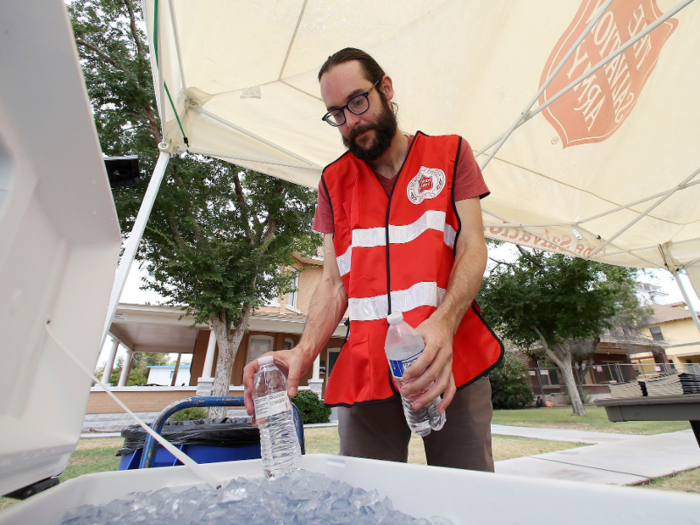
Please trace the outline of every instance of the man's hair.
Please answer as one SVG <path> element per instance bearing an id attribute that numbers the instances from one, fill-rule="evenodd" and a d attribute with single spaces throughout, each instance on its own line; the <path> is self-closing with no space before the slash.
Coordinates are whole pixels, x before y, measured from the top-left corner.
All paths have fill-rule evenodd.
<path id="1" fill-rule="evenodd" d="M 322 76 L 332 68 L 338 65 L 349 61 L 356 60 L 360 63 L 365 78 L 373 84 L 384 78 L 385 72 L 372 56 L 361 50 L 347 47 L 341 50 L 328 57 L 318 73 L 318 80 L 320 81 Z"/>

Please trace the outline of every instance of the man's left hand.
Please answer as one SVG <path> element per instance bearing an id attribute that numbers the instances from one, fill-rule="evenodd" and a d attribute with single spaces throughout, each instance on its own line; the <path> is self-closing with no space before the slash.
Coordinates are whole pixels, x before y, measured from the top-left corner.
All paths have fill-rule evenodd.
<path id="1" fill-rule="evenodd" d="M 413 401 L 412 406 L 417 410 L 423 407 L 442 394 L 442 400 L 438 407 L 439 413 L 443 413 L 451 402 L 456 392 L 455 384 L 452 372 L 452 355 L 453 329 L 449 322 L 443 321 L 432 317 L 427 319 L 415 329 L 422 336 L 425 342 L 425 347 L 421 355 L 404 373 L 403 380 L 413 380 L 401 389 L 401 394 L 405 397 L 409 397 L 425 389 L 432 383 L 429 389 Z"/>

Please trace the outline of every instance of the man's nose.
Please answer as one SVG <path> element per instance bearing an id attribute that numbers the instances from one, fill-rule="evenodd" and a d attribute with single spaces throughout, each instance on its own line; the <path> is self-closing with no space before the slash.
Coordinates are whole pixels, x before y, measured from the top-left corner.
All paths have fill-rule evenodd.
<path id="1" fill-rule="evenodd" d="M 345 125 L 346 125 L 348 129 L 353 129 L 357 126 L 360 121 L 360 116 L 355 114 L 348 110 L 346 110 L 345 113 L 345 120 L 346 118 Z"/>

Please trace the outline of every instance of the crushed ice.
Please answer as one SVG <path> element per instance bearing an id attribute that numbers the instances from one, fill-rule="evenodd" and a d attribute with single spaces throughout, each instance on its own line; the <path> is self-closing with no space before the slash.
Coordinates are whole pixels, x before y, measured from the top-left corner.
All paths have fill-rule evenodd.
<path id="1" fill-rule="evenodd" d="M 177 493 L 167 488 L 147 493 L 133 493 L 120 500 L 114 500 L 100 506 L 86 505 L 72 509 L 63 517 L 62 525 L 134 523 L 147 523 L 151 525 L 175 525 L 196 524 L 219 525 L 238 524 L 253 525 L 276 524 L 292 525 L 311 524 L 380 524 L 453 525 L 450 520 L 438 517 L 416 519 L 394 509 L 388 497 L 381 499 L 376 490 L 367 491 L 333 479 L 321 474 L 300 470 L 274 481 L 263 479 L 248 480 L 244 478 L 233 479 L 218 492 L 206 486 L 193 488 Z"/>

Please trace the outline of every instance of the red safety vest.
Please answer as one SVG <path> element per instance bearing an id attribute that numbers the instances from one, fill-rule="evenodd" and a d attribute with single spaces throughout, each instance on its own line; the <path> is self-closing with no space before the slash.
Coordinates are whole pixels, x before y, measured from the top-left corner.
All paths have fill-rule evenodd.
<path id="1" fill-rule="evenodd" d="M 386 318 L 390 312 L 403 312 L 405 321 L 415 328 L 436 310 L 443 298 L 454 262 L 454 248 L 460 227 L 453 196 L 453 180 L 462 138 L 455 136 L 429 137 L 419 132 L 415 136 L 403 165 L 396 178 L 392 195 L 388 197 L 368 164 L 347 153 L 324 169 L 322 181 L 330 202 L 334 224 L 334 246 L 341 277 L 348 296 L 350 325 L 349 335 L 333 368 L 325 394 L 325 404 L 345 406 L 387 400 L 397 395 L 390 374 L 384 348 L 388 325 Z M 481 318 L 478 306 L 474 302 L 465 315 L 455 335 L 453 345 L 453 375 L 458 389 L 485 374 L 500 361 L 503 351 L 502 343 Z"/>

